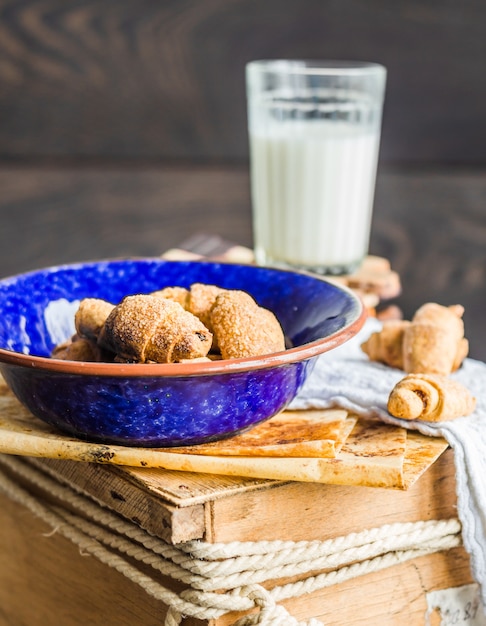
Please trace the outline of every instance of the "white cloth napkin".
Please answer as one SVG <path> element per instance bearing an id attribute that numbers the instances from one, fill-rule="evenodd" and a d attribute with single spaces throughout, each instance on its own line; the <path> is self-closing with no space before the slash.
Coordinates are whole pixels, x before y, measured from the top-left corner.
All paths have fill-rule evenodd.
<path id="1" fill-rule="evenodd" d="M 364 417 L 378 417 L 383 421 L 432 436 L 440 436 L 447 440 L 453 450 L 456 474 L 458 516 L 462 526 L 463 545 L 471 557 L 472 574 L 480 587 L 483 606 L 486 606 L 486 364 L 467 358 L 461 368 L 451 376 L 465 385 L 476 398 L 478 404 L 473 414 L 450 421 L 438 423 L 402 420 L 392 417 L 387 411 L 387 400 L 393 386 L 405 375 L 402 371 L 369 361 L 367 356 L 360 347 L 370 334 L 382 327 L 376 319 L 370 318 L 357 336 L 338 348 L 319 357 L 312 373 L 289 408 L 295 409 L 326 408 L 338 406 Z"/>

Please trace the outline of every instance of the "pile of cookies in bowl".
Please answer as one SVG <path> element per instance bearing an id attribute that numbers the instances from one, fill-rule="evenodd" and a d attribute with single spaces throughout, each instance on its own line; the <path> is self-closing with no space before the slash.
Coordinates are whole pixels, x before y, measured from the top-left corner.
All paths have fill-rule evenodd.
<path id="1" fill-rule="evenodd" d="M 191 445 L 230 437 L 276 415 L 292 401 L 311 372 L 317 357 L 354 337 L 362 327 L 367 316 L 361 300 L 352 290 L 308 274 L 233 263 L 194 261 L 174 261 L 155 259 L 118 259 L 52 267 L 0 280 L 0 372 L 16 396 L 33 414 L 68 435 L 95 442 L 135 446 L 160 447 Z"/>
<path id="2" fill-rule="evenodd" d="M 55 347 L 52 354 L 54 358 L 71 360 L 146 363 L 183 363 L 197 359 L 201 362 L 219 359 L 242 358 L 275 353 L 286 349 L 283 330 L 275 314 L 270 310 L 258 305 L 251 295 L 244 291 L 200 283 L 194 283 L 188 288 L 177 286 L 169 286 L 151 293 L 127 296 L 117 306 L 99 298 L 84 298 L 74 316 L 76 333 L 65 342 Z"/>

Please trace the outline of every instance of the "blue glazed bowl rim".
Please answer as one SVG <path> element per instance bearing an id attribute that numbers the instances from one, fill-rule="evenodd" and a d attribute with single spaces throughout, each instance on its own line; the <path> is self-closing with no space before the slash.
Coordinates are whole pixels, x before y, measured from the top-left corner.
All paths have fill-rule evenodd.
<path id="1" fill-rule="evenodd" d="M 261 356 L 190 363 L 174 363 L 162 364 L 154 363 L 136 364 L 71 361 L 27 354 L 0 348 L 0 363 L 63 374 L 120 377 L 172 377 L 202 376 L 218 374 L 243 372 L 288 365 L 314 358 L 341 345 L 356 335 L 367 320 L 367 313 L 360 297 L 348 287 L 310 272 L 241 264 L 217 262 L 218 266 L 259 268 L 292 275 L 303 274 L 315 280 L 324 282 L 348 296 L 353 305 L 354 316 L 347 324 L 337 331 L 323 338 L 281 351 Z M 43 272 L 53 272 L 81 268 L 87 265 L 144 261 L 144 262 L 187 263 L 187 261 L 167 260 L 160 257 L 132 257 L 128 258 L 107 259 L 50 266 L 0 279 L 0 285 Z M 193 262 L 211 264 L 212 261 L 198 261 Z"/>

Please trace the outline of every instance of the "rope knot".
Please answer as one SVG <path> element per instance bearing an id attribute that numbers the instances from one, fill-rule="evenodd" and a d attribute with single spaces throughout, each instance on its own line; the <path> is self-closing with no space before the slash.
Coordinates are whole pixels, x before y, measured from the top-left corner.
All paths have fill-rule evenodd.
<path id="1" fill-rule="evenodd" d="M 166 626 L 180 626 L 183 616 L 213 620 L 231 612 L 252 612 L 235 622 L 233 626 L 323 626 L 316 618 L 299 622 L 277 603 L 294 597 L 298 597 L 429 554 L 440 552 L 461 545 L 461 524 L 457 518 L 391 524 L 323 541 L 232 542 L 228 544 L 208 544 L 198 541 L 191 542 L 180 548 L 170 545 L 71 489 L 33 467 L 26 460 L 0 455 L 0 492 L 25 507 L 78 547 L 82 554 L 89 554 L 125 576 L 168 607 Z M 186 586 L 178 594 L 163 583 L 159 576 L 153 577 L 146 573 L 147 567 Z M 288 580 L 292 578 L 292 582 L 274 586 L 269 592 L 262 585 L 271 581 Z M 39 493 L 55 495 L 56 505 Z M 16 476 L 22 478 L 22 487 L 15 480 Z M 138 568 L 137 561 L 144 565 Z"/>
<path id="2" fill-rule="evenodd" d="M 298 626 L 299 622 L 287 612 L 285 608 L 277 604 L 269 592 L 260 585 L 248 585 L 240 589 L 240 594 L 251 600 L 260 610 L 256 613 L 248 615 L 236 621 L 232 626 Z"/>
<path id="3" fill-rule="evenodd" d="M 252 600 L 256 605 L 262 608 L 266 608 L 276 606 L 275 602 L 269 592 L 265 588 L 260 585 L 248 585 L 241 588 L 241 595 L 245 596 Z"/>

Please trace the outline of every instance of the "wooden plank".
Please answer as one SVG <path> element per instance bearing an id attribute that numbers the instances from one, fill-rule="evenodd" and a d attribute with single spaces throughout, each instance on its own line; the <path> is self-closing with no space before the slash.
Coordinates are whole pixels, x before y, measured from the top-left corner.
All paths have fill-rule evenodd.
<path id="1" fill-rule="evenodd" d="M 158 255 L 197 232 L 211 232 L 244 245 L 252 245 L 248 166 L 173 166 L 168 164 L 152 167 L 65 166 L 58 167 L 0 167 L 0 275 L 7 275 L 53 264 L 110 257 L 149 255 Z M 486 227 L 484 220 L 484 197 L 486 193 L 486 169 L 408 168 L 388 170 L 382 167 L 378 175 L 370 252 L 390 260 L 393 269 L 399 273 L 402 285 L 402 295 L 394 301 L 408 320 L 423 302 L 434 301 L 445 305 L 460 302 L 465 308 L 464 320 L 472 357 L 486 362 L 486 329 L 482 313 L 486 308 Z"/>
<path id="2" fill-rule="evenodd" d="M 36 2 L 30 0 L 5 6 L 0 27 L 0 103 L 1 107 L 0 142 L 3 158 L 183 159 L 244 162 L 248 152 L 244 66 L 250 59 L 270 53 L 289 58 L 302 54 L 310 58 L 321 58 L 325 39 L 327 58 L 364 58 L 383 62 L 389 69 L 381 158 L 398 162 L 485 162 L 485 146 L 477 130 L 484 125 L 486 86 L 470 77 L 481 76 L 485 47 L 482 27 L 486 18 L 486 7 L 478 0 L 424 7 L 422 3 L 399 1 L 393 10 L 384 10 L 381 1 L 331 3 L 301 0 L 297 8 L 293 0 L 269 0 L 265 2 L 212 0 L 206 3 L 195 1 L 154 3 L 119 0 L 114 8 L 110 3 Z"/>
<path id="3" fill-rule="evenodd" d="M 427 609 L 426 595 L 429 591 L 454 587 L 472 582 L 468 556 L 462 548 L 456 548 L 449 551 L 415 559 L 407 563 L 395 566 L 380 572 L 365 575 L 337 585 L 296 598 L 281 602 L 282 606 L 288 609 L 296 619 L 301 620 L 313 617 L 322 621 L 327 626 L 375 626 L 381 624 L 388 626 L 424 626 Z M 217 620 L 217 626 L 230 626 L 242 613 L 229 613 Z"/>
<path id="4" fill-rule="evenodd" d="M 168 608 L 116 571 L 91 556 L 81 554 L 78 547 L 57 533 L 52 533 L 52 529 L 21 506 L 0 495 L 0 524 L 2 528 L 0 543 L 0 626 L 19 626 L 24 623 L 33 626 L 44 626 L 58 624 L 65 626 L 78 626 L 82 624 L 104 624 L 108 626 L 160 626 Z M 192 626 L 196 621 L 190 620 L 183 626 Z"/>
<path id="5" fill-rule="evenodd" d="M 409 491 L 291 483 L 257 491 L 238 493 L 207 502 L 205 506 L 206 539 L 210 541 L 325 540 L 390 523 L 455 518 L 456 508 L 453 453 L 449 449 Z M 6 626 L 16 623 L 10 617 L 18 615 L 34 626 L 51 622 L 53 613 L 58 617 L 60 597 L 64 607 L 70 607 L 62 614 L 63 624 L 92 623 L 94 610 L 105 624 L 151 624 L 153 614 L 163 616 L 167 607 L 148 598 L 143 590 L 121 578 L 116 571 L 99 563 L 91 557 L 82 556 L 77 548 L 33 518 L 32 514 L 1 496 L 0 521 L 3 531 L 0 543 L 0 599 Z M 468 558 L 461 548 L 413 561 L 285 601 L 283 605 L 298 619 L 318 618 L 333 626 L 344 624 L 371 626 L 380 623 L 422 625 L 427 591 L 471 583 Z M 212 622 L 210 626 L 227 626 L 238 616 L 230 614 Z M 55 468 L 67 462 L 48 462 L 47 466 Z M 144 609 L 134 616 L 134 606 L 143 605 Z M 96 602 L 89 598 L 96 588 Z M 72 467 L 84 467 L 81 463 L 71 462 Z M 193 620 L 189 620 L 182 626 L 193 626 Z M 99 470 L 119 469 L 94 466 Z M 45 460 L 34 462 L 46 467 Z M 124 499 L 117 496 L 112 501 L 120 502 Z M 125 598 L 117 600 L 120 591 Z M 32 616 L 32 605 L 38 611 Z M 105 479 L 97 477 L 96 484 Z M 278 581 L 269 581 L 272 587 Z"/>
<path id="6" fill-rule="evenodd" d="M 262 493 L 256 492 L 239 493 L 209 502 L 210 513 L 207 517 L 206 540 L 210 542 L 230 542 L 236 537 L 241 541 L 266 540 L 323 540 L 389 523 L 451 518 L 457 516 L 453 451 L 449 449 L 433 464 L 409 490 L 403 491 L 378 488 L 328 485 L 308 483 L 289 483 L 277 486 Z"/>
<path id="7" fill-rule="evenodd" d="M 99 501 L 158 536 L 171 543 L 203 538 L 208 542 L 231 541 L 237 536 L 242 541 L 287 539 L 295 541 L 325 538 L 376 526 L 378 518 L 385 523 L 452 517 L 456 515 L 453 453 L 449 449 L 433 464 L 409 490 L 405 492 L 378 488 L 327 485 L 308 483 L 283 483 L 177 472 L 160 473 L 156 470 L 121 468 L 46 459 L 30 459 L 29 463 L 44 469 L 62 483 L 66 483 Z"/>
<path id="8" fill-rule="evenodd" d="M 40 468 L 47 468 L 48 472 L 58 477 L 61 481 L 65 478 L 83 490 L 90 490 L 95 488 L 98 481 L 112 480 L 114 484 L 131 485 L 133 489 L 145 490 L 171 505 L 182 508 L 205 503 L 210 500 L 228 496 L 239 492 L 269 488 L 283 483 L 279 481 L 238 477 L 148 468 L 136 468 L 111 465 L 87 464 L 74 461 L 43 458 L 24 458 L 30 464 Z M 102 494 L 93 490 L 92 494 L 96 499 L 103 500 Z M 94 480 L 86 480 L 86 474 L 94 473 Z"/>
<path id="9" fill-rule="evenodd" d="M 112 568 L 102 564 L 95 558 L 81 553 L 79 548 L 64 538 L 19 505 L 1 495 L 0 500 L 0 523 L 2 530 L 0 541 L 0 625 L 7 626 L 26 624 L 34 626 L 57 623 L 69 626 L 102 622 L 108 626 L 154 626 L 164 619 L 167 608 Z M 458 586 L 472 582 L 467 555 L 461 547 L 449 551 L 421 558 L 293 599 L 281 602 L 298 620 L 313 618 L 321 619 L 329 626 L 373 626 L 377 624 L 423 626 L 427 591 Z M 211 622 L 184 619 L 183 626 L 227 626 L 238 616 L 231 613 Z M 379 525 L 389 520 L 382 502 L 370 501 L 368 492 L 367 506 L 373 510 L 375 524 Z M 326 518 L 321 517 L 321 538 L 325 537 L 329 526 Z M 424 518 L 436 514 L 438 501 L 431 504 L 435 511 L 423 510 Z M 168 582 L 148 568 L 149 576 L 163 583 Z M 267 505 L 260 499 L 260 505 L 252 511 L 255 516 Z M 436 480 L 437 501 L 444 495 Z M 408 517 L 406 507 L 402 509 L 401 521 Z M 345 499 L 338 501 L 338 508 L 350 502 Z M 448 476 L 440 476 L 440 480 L 449 480 Z M 291 501 L 288 510 L 293 511 Z M 348 529 L 340 527 L 344 534 Z"/>
<path id="10" fill-rule="evenodd" d="M 461 304 L 465 307 L 464 319 L 466 335 L 470 342 L 469 356 L 486 362 L 486 329 L 483 318 L 477 313 L 486 308 L 486 225 L 481 200 L 486 192 L 486 175 L 484 171 L 469 171 L 445 168 L 440 171 L 414 170 L 390 170 L 378 176 L 370 249 L 390 260 L 394 269 L 399 273 L 402 285 L 402 294 L 396 301 L 402 310 L 405 319 L 410 319 L 418 308 L 426 302 L 437 302 L 444 305 Z"/>
<path id="11" fill-rule="evenodd" d="M 30 464 L 41 469 L 61 482 L 101 503 L 155 535 L 170 543 L 175 544 L 193 539 L 204 538 L 206 523 L 204 505 L 195 504 L 184 507 L 177 507 L 159 498 L 145 489 L 136 488 L 127 478 L 125 474 L 121 475 L 115 467 L 108 471 L 102 466 L 95 464 L 84 464 L 66 461 L 61 462 L 49 459 L 30 460 Z"/>
<path id="12" fill-rule="evenodd" d="M 101 167 L 95 165 L 83 167 L 40 168 L 34 167 L 0 168 L 0 275 L 4 276 L 49 265 L 105 258 L 139 256 L 156 256 L 173 247 L 194 232 L 213 232 L 244 245 L 251 245 L 251 211 L 247 168 L 171 165 L 147 167 Z"/>

